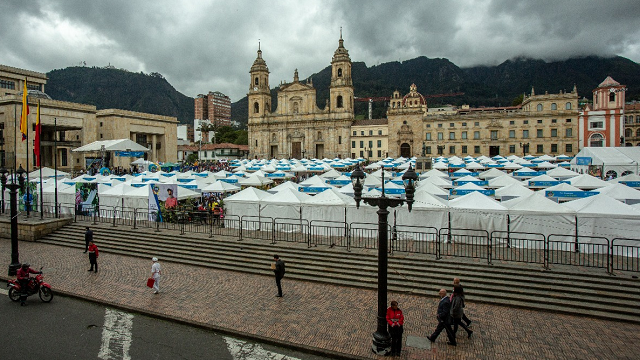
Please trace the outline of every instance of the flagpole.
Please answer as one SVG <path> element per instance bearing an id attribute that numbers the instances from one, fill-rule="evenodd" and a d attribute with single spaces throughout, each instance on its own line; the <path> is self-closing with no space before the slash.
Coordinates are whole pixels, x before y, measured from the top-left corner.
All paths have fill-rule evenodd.
<path id="1" fill-rule="evenodd" d="M 18 105 L 14 104 L 14 128 L 15 132 L 14 141 L 14 166 L 13 168 L 14 174 L 17 169 L 16 165 L 17 163 L 17 137 L 18 137 L 17 133 L 18 129 L 17 122 L 17 106 Z"/>
<path id="2" fill-rule="evenodd" d="M 26 87 L 27 82 L 27 78 L 25 76 L 25 87 L 23 91 L 27 92 L 26 93 L 26 100 L 25 104 L 27 109 L 22 108 L 23 114 L 26 110 L 26 125 L 25 131 L 26 141 L 26 190 L 25 188 L 26 193 L 26 197 L 23 202 L 26 209 L 27 219 L 30 215 L 29 186 L 30 185 L 29 180 L 29 148 L 30 150 L 29 143 L 29 127 L 28 116 L 29 112 L 28 107 L 28 91 Z"/>
<path id="3" fill-rule="evenodd" d="M 37 157 L 38 155 L 37 163 L 39 167 L 40 179 L 40 207 L 41 221 L 44 217 L 43 186 L 42 174 L 41 151 L 41 131 L 42 125 L 40 119 L 40 100 L 38 100 L 37 119 L 36 131 L 39 133 L 37 134 L 38 140 L 38 152 Z"/>
<path id="4" fill-rule="evenodd" d="M 57 118 L 54 117 L 54 166 L 55 188 L 55 200 L 54 198 L 55 205 L 54 203 L 55 209 L 55 217 L 58 218 L 58 188 L 57 181 L 58 183 L 57 176 Z"/>

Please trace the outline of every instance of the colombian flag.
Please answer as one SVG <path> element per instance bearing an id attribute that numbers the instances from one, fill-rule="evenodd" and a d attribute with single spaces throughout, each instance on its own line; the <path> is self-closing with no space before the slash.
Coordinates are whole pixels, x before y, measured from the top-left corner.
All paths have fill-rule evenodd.
<path id="1" fill-rule="evenodd" d="M 40 162 L 41 157 L 40 154 L 40 138 L 41 132 L 40 111 L 40 102 L 38 102 L 36 123 L 35 134 L 34 153 L 36 157 L 36 166 L 40 168 Z"/>
<path id="2" fill-rule="evenodd" d="M 27 82 L 25 77 L 22 104 L 22 112 L 20 126 L 20 130 L 22 134 L 22 141 L 26 140 L 28 128 L 28 119 L 29 109 L 27 101 Z"/>

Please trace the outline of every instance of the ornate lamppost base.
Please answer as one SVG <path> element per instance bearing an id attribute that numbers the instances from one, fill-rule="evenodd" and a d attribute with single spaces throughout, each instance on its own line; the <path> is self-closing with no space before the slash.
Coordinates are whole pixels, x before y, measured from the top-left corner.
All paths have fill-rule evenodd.
<path id="1" fill-rule="evenodd" d="M 14 264 L 13 263 L 9 265 L 8 272 L 8 276 L 15 276 L 17 275 L 17 271 L 20 267 L 21 265 L 20 263 Z"/>
<path id="2" fill-rule="evenodd" d="M 382 334 L 378 332 L 373 333 L 372 347 L 372 351 L 377 355 L 385 356 L 389 354 L 391 350 L 391 337 L 387 334 Z"/>

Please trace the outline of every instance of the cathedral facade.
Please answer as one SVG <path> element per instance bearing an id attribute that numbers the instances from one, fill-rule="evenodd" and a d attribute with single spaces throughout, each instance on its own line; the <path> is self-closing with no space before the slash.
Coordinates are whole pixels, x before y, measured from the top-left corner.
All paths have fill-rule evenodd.
<path id="1" fill-rule="evenodd" d="M 316 91 L 311 81 L 300 82 L 297 70 L 295 71 L 293 81 L 280 86 L 277 93 L 277 108 L 273 111 L 271 105 L 271 96 L 269 82 L 269 70 L 260 49 L 250 71 L 251 80 L 248 96 L 248 134 L 250 158 L 346 158 L 351 155 L 350 138 L 350 131 L 354 118 L 354 92 L 351 74 L 352 63 L 341 36 L 331 62 L 330 98 L 322 109 L 317 106 Z"/>

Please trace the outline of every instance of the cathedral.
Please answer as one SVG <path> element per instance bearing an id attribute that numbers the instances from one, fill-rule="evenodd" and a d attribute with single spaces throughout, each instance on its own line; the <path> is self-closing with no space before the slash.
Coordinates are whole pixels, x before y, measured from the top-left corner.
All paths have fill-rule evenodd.
<path id="1" fill-rule="evenodd" d="M 352 63 L 341 34 L 338 47 L 335 51 L 331 63 L 330 98 L 322 109 L 317 106 L 316 91 L 311 80 L 300 82 L 296 69 L 292 82 L 280 85 L 277 94 L 277 108 L 273 111 L 271 105 L 271 98 L 269 82 L 269 70 L 265 61 L 262 57 L 262 50 L 258 49 L 257 56 L 250 70 L 251 81 L 248 96 L 248 133 L 250 156 L 254 158 L 348 158 L 351 154 L 349 139 L 350 131 L 354 118 L 354 91 L 351 74 Z"/>

